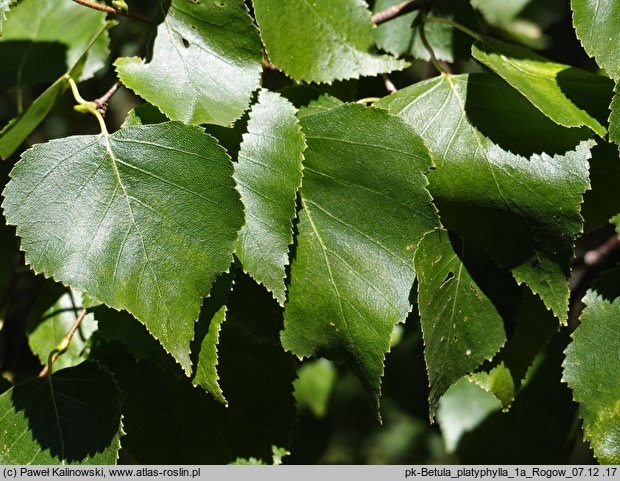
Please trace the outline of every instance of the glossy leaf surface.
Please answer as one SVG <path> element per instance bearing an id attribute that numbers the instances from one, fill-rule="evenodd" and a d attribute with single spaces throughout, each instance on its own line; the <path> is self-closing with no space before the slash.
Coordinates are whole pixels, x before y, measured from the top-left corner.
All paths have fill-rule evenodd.
<path id="1" fill-rule="evenodd" d="M 605 77 L 558 63 L 553 62 L 523 47 L 488 38 L 484 38 L 473 45 L 472 53 L 475 58 L 494 71 L 531 101 L 539 109 L 557 123 L 566 127 L 575 127 L 586 126 L 603 138 L 607 131 L 604 125 L 607 115 L 607 107 L 610 101 L 613 83 Z"/>
<path id="2" fill-rule="evenodd" d="M 463 375 L 471 373 L 485 360 L 491 359 L 502 346 L 506 339 L 502 317 L 492 302 L 473 279 L 464 264 L 466 255 L 465 246 L 452 244 L 447 231 L 439 230 L 428 233 L 422 240 L 415 253 L 415 267 L 418 277 L 418 301 L 425 346 L 425 356 L 428 372 L 430 388 L 429 398 L 431 419 L 434 415 L 438 400 L 447 389 Z"/>
<path id="3" fill-rule="evenodd" d="M 587 53 L 594 58 L 601 68 L 605 69 L 610 77 L 616 79 L 620 79 L 620 31 L 618 27 L 620 23 L 620 3 L 616 0 L 572 0 L 571 5 L 573 12 L 573 23 L 577 35 Z"/>
<path id="4" fill-rule="evenodd" d="M 282 334 L 283 347 L 299 356 L 322 356 L 345 361 L 360 378 L 376 404 L 378 403 L 384 356 L 390 345 L 390 337 L 395 324 L 403 321 L 411 308 L 409 298 L 415 275 L 412 263 L 413 252 L 423 234 L 437 225 L 437 217 L 426 187 L 425 174 L 431 165 L 424 143 L 401 120 L 381 110 L 365 108 L 359 105 L 345 105 L 320 114 L 304 117 L 301 122 L 308 146 L 305 155 L 297 252 L 292 264 L 288 303 L 285 307 L 285 329 Z"/>
<path id="5" fill-rule="evenodd" d="M 263 284 L 282 305 L 286 299 L 285 268 L 289 263 L 288 254 L 289 246 L 293 241 L 292 221 L 296 214 L 295 196 L 302 182 L 302 153 L 305 148 L 304 138 L 296 116 L 296 109 L 286 100 L 274 93 L 262 90 L 250 113 L 247 132 L 243 137 L 234 176 L 245 208 L 246 222 L 239 234 L 236 253 L 244 268 L 256 281 Z"/>
<path id="6" fill-rule="evenodd" d="M 146 100 L 156 106 L 171 119 L 193 124 L 210 123 L 228 126 L 239 118 L 248 107 L 252 93 L 260 85 L 261 55 L 259 37 L 242 0 L 230 0 L 219 2 L 207 0 L 173 0 L 163 22 L 158 28 L 151 60 L 146 64 L 138 57 L 118 59 L 115 64 L 121 81 Z"/>
<path id="7" fill-rule="evenodd" d="M 112 307 L 127 310 L 139 319 L 189 373 L 190 368 L 189 349 L 201 303 L 216 275 L 228 269 L 238 231 L 243 221 L 242 207 L 232 179 L 232 164 L 229 157 L 213 138 L 197 128 L 171 122 L 162 124 L 126 128 L 112 135 L 78 136 L 38 145 L 26 152 L 11 174 L 12 178 L 4 192 L 4 212 L 9 223 L 17 226 L 27 261 L 35 270 L 84 291 Z"/>
<path id="8" fill-rule="evenodd" d="M 444 225 L 462 235 L 466 241 L 483 248 L 503 267 L 510 269 L 518 283 L 525 282 L 561 320 L 566 320 L 569 292 L 567 280 L 574 239 L 582 229 L 582 220 L 579 211 L 584 192 L 589 188 L 588 163 L 592 142 L 582 142 L 567 152 L 554 155 L 531 153 L 529 158 L 511 153 L 493 140 L 504 143 L 503 137 L 515 136 L 515 130 L 498 136 L 499 127 L 485 126 L 495 105 L 506 101 L 527 102 L 524 98 L 510 98 L 510 88 L 489 74 L 454 76 L 446 75 L 403 89 L 377 104 L 399 115 L 424 137 L 438 168 L 429 175 L 430 188 Z M 531 124 L 538 121 L 543 129 L 547 121 L 542 114 L 529 112 Z M 485 117 L 477 117 L 479 110 L 486 112 Z M 480 90 L 485 90 L 485 96 L 478 97 Z"/>
<path id="9" fill-rule="evenodd" d="M 371 76 L 405 68 L 407 63 L 390 56 L 372 54 L 368 52 L 373 42 L 373 24 L 366 3 L 360 0 L 288 0 L 284 2 L 280 0 L 253 0 L 254 9 L 266 50 L 271 62 L 295 80 L 309 82 L 331 83 L 336 80 Z"/>

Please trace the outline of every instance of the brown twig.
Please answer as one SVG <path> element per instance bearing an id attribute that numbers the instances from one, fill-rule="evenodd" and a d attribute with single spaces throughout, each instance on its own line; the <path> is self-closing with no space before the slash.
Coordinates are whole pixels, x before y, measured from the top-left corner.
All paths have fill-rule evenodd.
<path id="1" fill-rule="evenodd" d="M 415 10 L 427 9 L 439 0 L 407 0 L 398 4 L 376 13 L 372 16 L 372 20 L 375 25 L 379 25 L 385 22 Z"/>
<path id="2" fill-rule="evenodd" d="M 262 60 L 262 67 L 268 70 L 276 71 L 279 69 L 273 65 L 268 59 L 264 58 Z"/>
<path id="3" fill-rule="evenodd" d="M 131 18 L 147 23 L 151 23 L 153 21 L 151 19 L 143 15 L 126 10 L 122 10 L 115 8 L 111 6 L 101 4 L 94 1 L 88 0 L 72 0 L 75 2 L 84 6 L 101 11 L 109 13 L 116 14 L 124 15 Z"/>
<path id="4" fill-rule="evenodd" d="M 97 109 L 102 116 L 105 116 L 108 108 L 108 104 L 111 98 L 116 92 L 120 86 L 120 82 L 116 81 L 112 86 L 105 94 L 98 98 L 94 100 Z"/>
<path id="5" fill-rule="evenodd" d="M 48 362 L 46 364 L 37 376 L 41 378 L 47 375 L 49 371 L 51 365 L 55 362 L 59 355 L 63 353 L 68 347 L 75 333 L 87 314 L 87 311 L 84 307 L 79 313 L 70 329 L 60 342 L 55 350 L 50 354 Z"/>
<path id="6" fill-rule="evenodd" d="M 584 254 L 584 264 L 588 266 L 595 266 L 601 264 L 614 250 L 620 246 L 620 238 L 618 234 L 614 234 L 605 242 L 601 245 L 595 249 L 589 251 Z"/>

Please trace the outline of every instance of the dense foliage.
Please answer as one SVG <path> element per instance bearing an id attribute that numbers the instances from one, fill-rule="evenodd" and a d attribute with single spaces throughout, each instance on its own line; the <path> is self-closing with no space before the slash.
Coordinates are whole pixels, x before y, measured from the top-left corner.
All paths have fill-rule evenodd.
<path id="1" fill-rule="evenodd" d="M 94 3 L 86 0 L 0 0 L 0 122 L 0 174 L 3 216 L 0 225 L 0 463 L 73 463 L 392 462 L 537 463 L 591 462 L 620 464 L 620 270 L 615 267 L 620 226 L 620 0 L 375 0 L 185 0 Z"/>

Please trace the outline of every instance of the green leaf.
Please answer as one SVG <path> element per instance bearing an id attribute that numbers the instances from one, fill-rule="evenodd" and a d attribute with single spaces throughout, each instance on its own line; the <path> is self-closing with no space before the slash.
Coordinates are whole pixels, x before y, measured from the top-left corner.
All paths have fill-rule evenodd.
<path id="1" fill-rule="evenodd" d="M 326 415 L 329 401 L 337 378 L 337 374 L 335 366 L 329 361 L 325 359 L 318 359 L 302 364 L 297 373 L 298 377 L 294 383 L 295 390 L 294 393 L 298 405 L 308 407 L 317 418 L 322 418 Z"/>
<path id="2" fill-rule="evenodd" d="M 58 79 L 39 96 L 34 101 L 30 106 L 15 118 L 10 121 L 0 132 L 0 158 L 5 159 L 12 155 L 49 113 L 68 88 L 69 85 L 64 75 Z M 99 57 L 91 54 L 90 48 L 107 49 L 109 41 L 107 31 L 114 26 L 115 22 L 107 22 L 91 35 L 91 42 L 84 47 L 83 54 L 74 65 L 70 66 L 67 74 L 75 78 L 85 79 L 88 72 L 93 73 L 97 66 Z"/>
<path id="3" fill-rule="evenodd" d="M 373 43 L 373 24 L 366 3 L 361 0 L 302 0 L 253 0 L 255 14 L 266 50 L 272 63 L 296 81 L 328 83 L 338 80 L 376 75 L 406 68 L 408 63 L 389 56 L 372 54 L 368 52 Z"/>
<path id="4" fill-rule="evenodd" d="M 118 400 L 119 391 L 111 375 L 96 364 L 85 362 L 78 366 L 59 371 L 52 376 L 31 379 L 15 386 L 0 396 L 0 410 L 3 426 L 3 435 L 0 441 L 0 463 L 5 464 L 35 465 L 54 464 L 115 464 L 118 458 L 122 428 L 120 406 Z"/>
<path id="5" fill-rule="evenodd" d="M 159 27 L 151 60 L 146 64 L 138 57 L 118 59 L 115 63 L 119 77 L 124 84 L 146 100 L 156 106 L 171 119 L 195 124 L 206 123 L 229 125 L 239 118 L 248 107 L 253 91 L 259 87 L 262 68 L 260 39 L 244 4 L 243 0 L 230 0 L 218 2 L 207 0 L 173 0 L 163 22 Z"/>
<path id="6" fill-rule="evenodd" d="M 425 356 L 430 387 L 429 396 L 430 418 L 434 417 L 438 400 L 450 386 L 465 374 L 471 373 L 485 360 L 490 360 L 502 346 L 506 339 L 502 317 L 493 303 L 471 276 L 465 264 L 467 252 L 461 242 L 453 245 L 446 230 L 431 231 L 422 239 L 415 252 L 414 263 L 418 278 L 418 301 L 425 346 Z"/>
<path id="7" fill-rule="evenodd" d="M 472 45 L 472 56 L 499 75 L 527 98 L 546 115 L 559 124 L 566 127 L 575 127 L 586 126 L 603 138 L 607 131 L 604 125 L 613 87 L 613 83 L 607 78 L 562 64 L 552 62 L 526 48 L 486 37 Z"/>
<path id="8" fill-rule="evenodd" d="M 55 286 L 58 288 L 49 288 L 44 292 L 51 294 L 38 303 L 31 315 L 28 336 L 28 343 L 32 351 L 39 359 L 41 364 L 45 365 L 51 352 L 56 348 L 64 337 L 69 331 L 76 320 L 82 307 L 82 298 L 79 292 L 69 290 Z M 76 331 L 67 350 L 61 354 L 53 365 L 53 371 L 74 366 L 88 359 L 88 352 L 87 348 L 90 337 L 97 328 L 97 322 L 92 314 L 87 314 Z"/>
<path id="9" fill-rule="evenodd" d="M 581 323 L 572 335 L 572 341 L 566 350 L 563 379 L 573 391 L 574 398 L 580 405 L 580 416 L 583 420 L 585 437 L 590 443 L 598 460 L 605 464 L 620 464 L 620 370 L 617 360 L 618 347 L 620 343 L 620 297 L 609 301 L 591 289 L 584 299 L 586 307 L 580 317 Z"/>
<path id="10" fill-rule="evenodd" d="M 618 27 L 620 23 L 620 3 L 616 0 L 571 0 L 571 5 L 573 12 L 573 24 L 577 35 L 588 55 L 595 58 L 599 66 L 604 69 L 611 78 L 620 79 L 620 34 Z"/>
<path id="11" fill-rule="evenodd" d="M 451 386 L 440 399 L 437 411 L 437 419 L 446 447 L 447 452 L 451 453 L 455 451 L 463 435 L 477 427 L 492 413 L 500 410 L 502 404 L 493 394 L 463 377 Z"/>
<path id="12" fill-rule="evenodd" d="M 282 306 L 286 298 L 285 269 L 289 263 L 288 254 L 289 246 L 293 241 L 292 221 L 296 214 L 296 194 L 301 184 L 303 151 L 305 147 L 305 141 L 296 117 L 296 109 L 286 100 L 272 92 L 261 90 L 257 102 L 250 112 L 248 131 L 243 137 L 234 176 L 246 211 L 246 223 L 239 233 L 236 254 L 246 271 L 258 282 L 264 284 Z"/>
<path id="13" fill-rule="evenodd" d="M 419 13 L 415 11 L 391 20 L 380 25 L 373 32 L 377 46 L 383 50 L 397 56 L 410 55 L 417 59 L 430 60 L 430 54 L 420 37 L 418 29 Z M 470 37 L 448 25 L 437 23 L 426 23 L 425 28 L 425 33 L 429 43 L 437 59 L 452 62 L 459 56 L 469 55 Z M 469 26 L 475 29 L 475 15 L 469 3 L 461 0 L 445 0 L 433 6 L 429 12 L 429 16 L 448 18 L 462 25 Z M 384 10 L 401 2 L 401 0 L 378 0 L 375 4 L 373 9 L 375 13 Z"/>
<path id="14" fill-rule="evenodd" d="M 230 292 L 232 288 L 233 276 L 228 273 L 219 278 L 214 285 L 209 297 L 204 302 L 201 310 L 200 317 L 195 327 L 195 334 L 192 343 L 192 360 L 194 368 L 192 382 L 196 386 L 200 386 L 213 395 L 215 399 L 227 406 L 227 402 L 219 382 L 220 378 L 217 371 L 218 362 L 218 347 L 223 323 L 226 319 L 228 309 L 226 303 Z"/>
<path id="15" fill-rule="evenodd" d="M 105 13 L 83 7 L 74 2 L 59 2 L 55 0 L 24 0 L 12 8 L 0 39 L 0 58 L 4 58 L 0 65 L 0 89 L 5 90 L 30 85 L 44 84 L 53 81 L 73 68 L 79 61 L 105 27 Z"/>
<path id="16" fill-rule="evenodd" d="M 569 289 L 567 279 L 570 272 L 569 262 L 573 252 L 573 240 L 582 230 L 582 219 L 579 212 L 583 194 L 588 189 L 588 161 L 592 141 L 582 142 L 564 155 L 533 154 L 528 158 L 511 153 L 491 139 L 503 137 L 490 129 L 483 132 L 478 127 L 492 117 L 501 133 L 499 105 L 504 112 L 504 122 L 512 128 L 513 146 L 519 133 L 510 123 L 513 115 L 511 102 L 527 102 L 522 96 L 510 97 L 511 88 L 490 74 L 452 76 L 447 75 L 411 86 L 388 97 L 377 104 L 400 116 L 423 136 L 437 166 L 429 175 L 429 189 L 438 207 L 443 225 L 465 237 L 466 241 L 487 251 L 500 266 L 510 269 L 518 283 L 525 282 L 562 321 L 567 319 Z M 528 128 L 535 128 L 538 122 L 544 129 L 547 118 L 534 109 Z M 487 117 L 475 116 L 478 111 L 487 111 Z M 573 129 L 569 129 L 567 136 L 573 141 Z M 487 92 L 479 97 L 480 90 Z"/>
<path id="17" fill-rule="evenodd" d="M 243 222 L 242 207 L 232 179 L 233 168 L 230 159 L 214 139 L 197 128 L 174 122 L 126 128 L 111 135 L 77 136 L 38 145 L 27 151 L 11 173 L 12 178 L 4 192 L 4 211 L 8 224 L 17 225 L 26 259 L 36 272 L 42 272 L 79 290 L 87 291 L 97 299 L 116 309 L 125 309 L 136 316 L 189 373 L 191 367 L 189 348 L 202 299 L 206 295 L 215 276 L 228 269 L 237 233 Z"/>
<path id="18" fill-rule="evenodd" d="M 345 361 L 361 380 L 377 408 L 385 353 L 389 350 L 391 334 L 396 323 L 404 321 L 411 308 L 409 296 L 415 276 L 411 256 L 423 234 L 438 224 L 436 213 L 427 190 L 425 172 L 432 166 L 424 144 L 402 121 L 382 110 L 348 104 L 301 120 L 308 146 L 305 152 L 303 185 L 300 194 L 302 207 L 298 229 L 296 257 L 292 264 L 288 303 L 285 308 L 285 329 L 282 334 L 283 347 L 301 357 L 318 356 Z"/>

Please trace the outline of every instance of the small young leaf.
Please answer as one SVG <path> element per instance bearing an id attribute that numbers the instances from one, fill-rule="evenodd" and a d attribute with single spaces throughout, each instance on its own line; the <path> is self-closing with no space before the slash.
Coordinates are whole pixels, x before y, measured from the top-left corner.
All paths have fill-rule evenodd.
<path id="1" fill-rule="evenodd" d="M 468 376 L 469 381 L 477 385 L 486 391 L 494 395 L 501 403 L 504 410 L 508 410 L 515 397 L 515 385 L 510 371 L 502 362 L 488 372 L 478 372 Z"/>
<path id="2" fill-rule="evenodd" d="M 425 355 L 430 387 L 429 398 L 430 418 L 434 417 L 438 400 L 450 386 L 464 375 L 472 372 L 485 360 L 491 359 L 502 346 L 506 339 L 502 317 L 493 303 L 472 278 L 465 265 L 465 246 L 457 246 L 460 251 L 456 252 L 446 230 L 431 231 L 422 239 L 415 253 L 414 263 L 418 278 L 418 301 L 425 346 Z"/>
<path id="3" fill-rule="evenodd" d="M 611 78 L 620 79 L 620 31 L 617 27 L 620 23 L 620 3 L 616 0 L 571 0 L 571 5 L 573 12 L 573 22 L 577 36 L 588 54 L 595 59 L 599 66 L 605 70 Z"/>
<path id="4" fill-rule="evenodd" d="M 120 58 L 115 63 L 119 77 L 124 84 L 146 100 L 156 106 L 171 119 L 193 124 L 210 123 L 227 126 L 233 124 L 247 108 L 253 91 L 259 87 L 261 69 L 261 53 L 259 37 L 245 6 L 243 0 L 230 0 L 225 2 L 173 0 L 163 22 L 159 27 L 150 62 L 145 64 L 140 58 Z"/>
<path id="5" fill-rule="evenodd" d="M 525 282 L 562 321 L 567 319 L 569 289 L 567 279 L 570 272 L 569 263 L 573 253 L 573 240 L 582 230 L 582 220 L 579 211 L 584 192 L 589 188 L 588 163 L 592 141 L 581 142 L 563 155 L 534 154 L 527 158 L 509 152 L 493 141 L 495 130 L 502 130 L 501 125 L 482 134 L 479 125 L 484 119 L 473 122 L 475 110 L 483 107 L 486 113 L 508 108 L 504 100 L 529 103 L 524 97 L 510 98 L 511 88 L 491 74 L 452 76 L 446 75 L 413 85 L 388 97 L 377 104 L 399 115 L 424 137 L 437 166 L 429 175 L 429 186 L 444 225 L 464 237 L 466 241 L 487 251 L 499 265 L 510 270 L 519 283 Z M 535 127 L 538 121 L 543 128 L 549 120 L 535 109 L 530 120 Z M 505 123 L 513 119 L 509 109 L 503 116 Z M 574 129 L 563 129 L 572 140 Z M 476 94 L 483 90 L 489 95 L 485 98 Z M 498 124 L 502 116 L 493 119 Z"/>
<path id="6" fill-rule="evenodd" d="M 424 144 L 402 121 L 382 110 L 349 104 L 301 119 L 308 146 L 305 155 L 298 241 L 296 257 L 292 264 L 289 300 L 285 307 L 285 329 L 282 334 L 283 347 L 299 356 L 321 356 L 336 360 L 344 360 L 360 379 L 378 408 L 384 356 L 389 349 L 391 334 L 396 323 L 403 322 L 411 308 L 409 297 L 415 275 L 412 263 L 413 252 L 424 233 L 438 225 L 438 220 L 428 192 L 425 173 L 432 166 Z"/>
<path id="7" fill-rule="evenodd" d="M 9 224 L 16 225 L 28 263 L 37 271 L 84 291 L 112 307 L 129 311 L 139 319 L 183 367 L 189 375 L 191 368 L 189 348 L 202 300 L 216 275 L 228 269 L 238 231 L 243 223 L 243 211 L 232 177 L 232 161 L 214 139 L 197 128 L 173 122 L 125 128 L 112 135 L 76 136 L 37 145 L 26 152 L 11 173 L 12 178 L 4 192 L 4 212 Z"/>
<path id="8" fill-rule="evenodd" d="M 94 363 L 84 362 L 78 366 L 62 370 L 49 377 L 31 379 L 15 386 L 0 396 L 0 412 L 2 416 L 3 434 L 0 440 L 0 463 L 25 465 L 64 464 L 116 464 L 122 431 L 120 404 L 118 400 L 119 390 L 110 374 Z"/>
<path id="9" fill-rule="evenodd" d="M 239 233 L 236 254 L 246 271 L 258 282 L 264 284 L 282 306 L 286 298 L 285 269 L 289 262 L 288 255 L 289 245 L 293 243 L 292 220 L 296 214 L 296 194 L 302 179 L 302 153 L 305 148 L 305 142 L 296 115 L 296 109 L 286 100 L 272 92 L 261 90 L 257 102 L 250 112 L 248 131 L 243 137 L 234 176 L 246 211 L 246 223 Z"/>
<path id="10" fill-rule="evenodd" d="M 589 441 L 598 460 L 605 464 L 620 464 L 620 371 L 617 354 L 620 344 L 620 298 L 609 300 L 599 295 L 596 291 L 590 290 L 584 300 L 586 307 L 580 317 L 581 323 L 572 335 L 572 341 L 566 350 L 563 379 L 573 390 L 574 398 L 580 405 L 580 416 L 583 420 L 585 436 Z"/>
<path id="11" fill-rule="evenodd" d="M 373 25 L 366 3 L 361 0 L 289 0 L 253 0 L 255 13 L 261 32 L 265 47 L 271 61 L 288 75 L 297 81 L 328 83 L 338 80 L 375 75 L 405 68 L 409 64 L 390 56 L 367 53 L 373 42 Z"/>
<path id="12" fill-rule="evenodd" d="M 604 125 L 607 115 L 607 109 L 612 95 L 613 83 L 608 78 L 562 64 L 552 62 L 526 48 L 490 38 L 484 38 L 472 45 L 472 55 L 478 60 L 503 78 L 526 97 L 547 116 L 562 126 L 569 127 L 586 126 L 603 138 L 607 131 Z"/>

